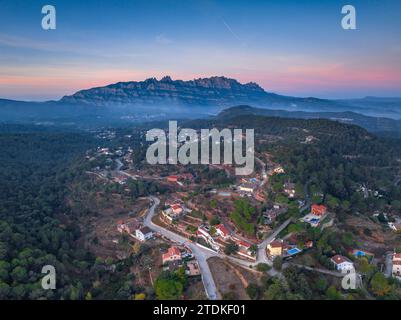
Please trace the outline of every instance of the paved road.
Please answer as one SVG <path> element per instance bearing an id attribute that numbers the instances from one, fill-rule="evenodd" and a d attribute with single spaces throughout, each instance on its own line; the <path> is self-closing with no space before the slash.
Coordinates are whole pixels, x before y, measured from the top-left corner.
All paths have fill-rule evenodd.
<path id="1" fill-rule="evenodd" d="M 270 265 L 272 265 L 272 261 L 267 257 L 266 248 L 268 244 L 275 240 L 279 233 L 283 230 L 291 223 L 292 219 L 293 218 L 289 218 L 281 225 L 269 236 L 261 243 L 258 245 L 257 262 L 255 263 L 266 263 Z"/>
<path id="2" fill-rule="evenodd" d="M 144 225 L 175 242 L 188 247 L 191 249 L 193 254 L 198 261 L 202 276 L 202 280 L 208 297 L 212 300 L 216 300 L 220 298 L 220 297 L 207 261 L 207 259 L 213 256 L 219 256 L 218 254 L 205 249 L 199 247 L 184 237 L 181 236 L 164 228 L 153 223 L 152 219 L 155 213 L 155 208 L 159 205 L 160 201 L 157 197 L 151 196 L 152 205 L 148 211 L 144 221 Z"/>

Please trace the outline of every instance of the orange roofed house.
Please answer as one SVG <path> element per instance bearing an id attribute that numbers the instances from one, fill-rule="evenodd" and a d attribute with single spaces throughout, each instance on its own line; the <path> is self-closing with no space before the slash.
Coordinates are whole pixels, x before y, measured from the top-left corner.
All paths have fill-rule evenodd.
<path id="1" fill-rule="evenodd" d="M 181 261 L 182 259 L 181 253 L 179 249 L 177 247 L 173 246 L 168 249 L 167 253 L 163 254 L 162 256 L 162 260 L 163 264 L 174 261 Z"/>
<path id="2" fill-rule="evenodd" d="M 313 204 L 311 208 L 311 213 L 316 216 L 321 216 L 325 215 L 327 211 L 327 207 L 325 205 L 321 205 Z"/>
<path id="3" fill-rule="evenodd" d="M 275 240 L 268 244 L 267 249 L 269 255 L 273 257 L 281 256 L 283 253 L 283 249 L 284 245 L 283 241 L 279 240 Z"/>
<path id="4" fill-rule="evenodd" d="M 215 226 L 216 232 L 216 234 L 220 236 L 225 240 L 229 239 L 230 237 L 230 233 L 226 227 L 222 224 L 218 224 L 220 225 Z"/>
<path id="5" fill-rule="evenodd" d="M 174 175 L 173 176 L 169 176 L 167 177 L 167 181 L 170 182 L 174 183 L 178 182 L 178 176 Z"/>

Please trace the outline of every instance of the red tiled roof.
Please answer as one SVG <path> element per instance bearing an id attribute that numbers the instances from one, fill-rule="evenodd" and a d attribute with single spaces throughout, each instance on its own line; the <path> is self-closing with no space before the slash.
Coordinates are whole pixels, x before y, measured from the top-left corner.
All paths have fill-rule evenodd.
<path id="1" fill-rule="evenodd" d="M 223 233 L 224 236 L 228 236 L 229 235 L 229 231 L 228 230 L 223 224 L 220 224 L 215 227 L 215 228 L 219 230 Z"/>
<path id="2" fill-rule="evenodd" d="M 282 242 L 278 240 L 274 240 L 276 241 L 272 241 L 270 244 L 270 247 L 273 248 L 278 248 L 283 246 L 283 242 Z"/>
<path id="3" fill-rule="evenodd" d="M 321 215 L 325 214 L 327 210 L 327 207 L 323 205 L 321 205 L 313 204 L 311 208 L 311 210 L 312 214 Z"/>
<path id="4" fill-rule="evenodd" d="M 336 264 L 340 264 L 345 262 L 349 262 L 351 261 L 347 258 L 341 255 L 336 255 L 331 258 L 331 260 Z"/>

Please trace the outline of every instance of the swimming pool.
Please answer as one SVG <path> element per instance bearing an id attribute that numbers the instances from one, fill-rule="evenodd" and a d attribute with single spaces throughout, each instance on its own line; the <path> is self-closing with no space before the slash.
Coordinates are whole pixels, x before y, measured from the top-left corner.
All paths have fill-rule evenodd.
<path id="1" fill-rule="evenodd" d="M 293 248 L 289 250 L 286 252 L 290 255 L 294 255 L 297 254 L 301 252 L 301 250 L 297 248 Z"/>

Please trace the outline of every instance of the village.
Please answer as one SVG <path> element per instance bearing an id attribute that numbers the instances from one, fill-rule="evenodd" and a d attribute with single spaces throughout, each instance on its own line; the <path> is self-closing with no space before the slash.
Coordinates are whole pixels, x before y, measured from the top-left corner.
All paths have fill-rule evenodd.
<path id="1" fill-rule="evenodd" d="M 206 297 L 210 299 L 219 299 L 222 295 L 216 284 L 219 275 L 213 274 L 207 261 L 217 258 L 224 260 L 245 270 L 258 273 L 264 264 L 270 275 L 277 275 L 281 269 L 292 265 L 340 278 L 352 272 L 358 273 L 359 266 L 366 260 L 368 264 L 378 266 L 385 276 L 401 279 L 401 256 L 393 247 L 377 250 L 380 254 L 373 253 L 359 241 L 355 242 L 356 246 L 340 252 L 332 252 L 326 263 L 317 260 L 313 252 L 319 244 L 313 236 L 313 230 L 336 229 L 335 217 L 328 206 L 320 201 L 325 197 L 319 190 L 307 189 L 294 183 L 281 165 L 272 161 L 269 154 L 258 154 L 256 158 L 257 168 L 252 176 L 236 177 L 232 167 L 224 165 L 208 165 L 206 169 L 193 166 L 171 165 L 166 168 L 158 165 L 137 167 L 133 160 L 134 150 L 130 147 L 119 147 L 115 148 L 99 147 L 98 149 L 87 153 L 86 160 L 94 164 L 88 174 L 105 182 L 119 185 L 123 192 L 129 192 L 129 181 L 150 181 L 160 186 L 166 191 L 148 195 L 148 209 L 144 209 L 141 217 L 127 215 L 115 221 L 115 229 L 118 234 L 127 234 L 131 243 L 165 243 L 159 254 L 160 271 L 173 272 L 183 268 L 186 275 L 203 282 Z M 395 235 L 399 231 L 400 221 L 382 214 L 376 214 L 375 218 L 384 216 L 384 222 Z M 119 243 L 116 236 L 114 242 Z"/>

